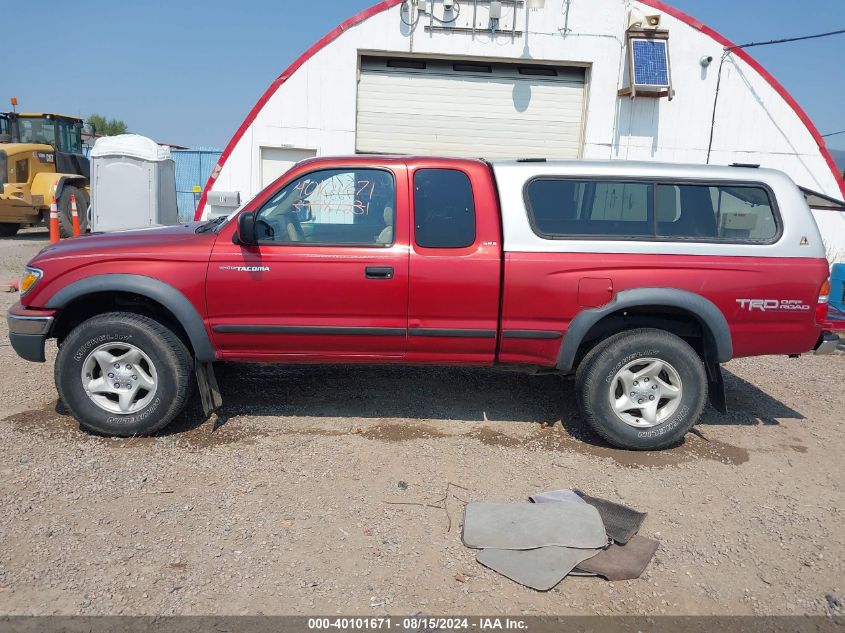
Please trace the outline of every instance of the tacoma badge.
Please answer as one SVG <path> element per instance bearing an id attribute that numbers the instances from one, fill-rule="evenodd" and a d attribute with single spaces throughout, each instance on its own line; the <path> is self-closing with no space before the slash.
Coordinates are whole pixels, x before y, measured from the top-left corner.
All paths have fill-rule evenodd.
<path id="1" fill-rule="evenodd" d="M 248 272 L 269 272 L 271 267 L 263 266 L 220 266 L 219 269 L 225 271 Z"/>

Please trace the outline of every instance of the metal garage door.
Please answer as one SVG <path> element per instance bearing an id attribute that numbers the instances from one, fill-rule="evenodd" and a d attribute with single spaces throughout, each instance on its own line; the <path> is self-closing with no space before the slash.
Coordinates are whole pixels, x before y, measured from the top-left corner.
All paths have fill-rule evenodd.
<path id="1" fill-rule="evenodd" d="M 356 148 L 358 152 L 429 154 L 495 158 L 500 157 L 530 157 L 575 158 L 581 154 L 584 108 L 585 72 L 583 68 L 468 62 L 449 60 L 429 60 L 362 57 L 358 91 Z"/>

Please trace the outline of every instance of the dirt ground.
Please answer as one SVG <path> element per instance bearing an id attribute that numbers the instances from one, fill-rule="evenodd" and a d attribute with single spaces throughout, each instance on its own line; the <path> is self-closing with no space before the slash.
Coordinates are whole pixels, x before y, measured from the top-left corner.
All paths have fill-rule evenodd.
<path id="1" fill-rule="evenodd" d="M 732 361 L 725 369 L 731 413 L 722 416 L 711 409 L 682 446 L 659 453 L 631 453 L 608 448 L 586 430 L 575 409 L 572 384 L 557 377 L 461 369 L 341 367 L 277 368 L 247 365 L 227 367 L 222 385 L 225 415 L 215 423 L 202 421 L 197 403 L 158 438 L 115 440 L 84 433 L 57 401 L 52 374 L 53 344 L 46 364 L 25 363 L 9 348 L 4 319 L 0 336 L 0 614 L 580 614 L 828 614 L 845 592 L 845 546 L 843 476 L 845 392 L 844 357 L 761 358 Z M 649 512 L 641 533 L 660 540 L 660 549 L 641 580 L 611 583 L 597 578 L 568 578 L 547 594 L 526 589 L 479 565 L 460 539 L 463 505 L 466 500 L 520 501 L 535 492 L 571 486 Z M 24 262 L 45 244 L 45 232 L 33 230 L 0 242 L 0 283 L 18 277 Z M 0 293 L 3 311 L 18 297 Z"/>

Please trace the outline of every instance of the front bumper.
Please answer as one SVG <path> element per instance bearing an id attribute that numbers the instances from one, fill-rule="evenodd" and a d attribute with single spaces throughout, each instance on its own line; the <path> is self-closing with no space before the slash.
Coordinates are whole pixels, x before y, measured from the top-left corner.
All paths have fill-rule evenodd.
<path id="1" fill-rule="evenodd" d="M 45 362 L 45 342 L 51 331 L 56 314 L 52 311 L 28 310 L 18 303 L 9 309 L 7 316 L 10 343 L 17 354 L 26 360 L 37 362 Z"/>
<path id="2" fill-rule="evenodd" d="M 814 350 L 814 354 L 821 355 L 832 354 L 836 352 L 839 346 L 841 341 L 839 336 L 832 332 L 824 331 L 818 342 Z"/>

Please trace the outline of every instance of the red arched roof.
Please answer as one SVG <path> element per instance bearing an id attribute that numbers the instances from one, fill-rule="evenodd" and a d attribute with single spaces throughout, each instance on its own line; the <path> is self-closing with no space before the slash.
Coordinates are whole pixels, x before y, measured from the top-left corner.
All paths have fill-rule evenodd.
<path id="1" fill-rule="evenodd" d="M 383 0 L 345 21 L 327 34 L 295 60 L 265 91 L 246 117 L 224 149 L 201 195 L 194 219 L 200 219 L 206 202 L 208 193 L 234 148 L 260 111 L 280 86 L 308 60 L 350 28 L 379 13 L 401 4 L 402 0 Z M 845 180 L 839 171 L 820 133 L 806 113 L 792 96 L 765 68 L 743 49 L 735 49 L 734 54 L 742 59 L 758 72 L 791 107 L 810 132 L 833 173 L 844 199 L 845 197 Z M 659 0 L 638 0 L 641 2 L 673 17 L 683 22 L 713 39 L 723 46 L 728 47 L 735 46 L 732 42 L 714 30 L 687 14 Z"/>

